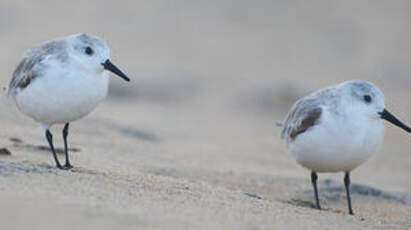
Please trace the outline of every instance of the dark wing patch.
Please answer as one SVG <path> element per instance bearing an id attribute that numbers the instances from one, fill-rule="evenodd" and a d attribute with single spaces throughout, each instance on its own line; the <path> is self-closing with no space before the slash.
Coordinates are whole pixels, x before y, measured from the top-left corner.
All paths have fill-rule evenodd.
<path id="1" fill-rule="evenodd" d="M 36 64 L 41 62 L 43 60 L 41 57 L 34 59 L 23 58 L 15 70 L 13 74 L 13 78 L 10 85 L 10 88 L 16 88 L 23 89 L 27 87 L 33 79 L 35 79 L 37 75 L 33 68 Z M 20 77 L 17 76 L 22 76 Z"/>
<path id="2" fill-rule="evenodd" d="M 43 73 L 46 65 L 43 61 L 44 59 L 52 57 L 61 62 L 65 62 L 68 58 L 67 50 L 65 49 L 67 45 L 65 41 L 61 40 L 57 40 L 55 41 L 47 42 L 38 47 L 33 48 L 27 52 L 27 53 L 22 59 L 16 68 L 13 74 L 12 80 L 10 81 L 8 94 L 13 95 L 17 93 L 17 89 L 24 89 L 29 86 L 32 81 L 41 75 L 42 71 Z"/>
<path id="3" fill-rule="evenodd" d="M 23 79 L 17 84 L 17 88 L 23 89 L 27 87 L 31 82 L 35 77 L 36 79 L 36 75 L 32 74 L 31 75 L 27 75 L 27 77 Z"/>
<path id="4" fill-rule="evenodd" d="M 319 123 L 322 115 L 323 109 L 327 109 L 327 113 L 338 114 L 339 106 L 339 101 L 338 99 L 340 92 L 337 88 L 333 87 L 329 87 L 315 92 L 300 99 L 293 105 L 288 114 L 284 122 L 283 129 L 281 133 L 281 138 L 288 143 L 292 141 L 300 134 Z"/>
<path id="5" fill-rule="evenodd" d="M 320 117 L 322 113 L 322 109 L 320 108 L 316 108 L 306 113 L 306 115 L 302 120 L 300 124 L 292 129 L 290 133 L 290 138 L 293 140 L 300 134 L 304 132 L 308 129 L 316 124 L 316 122 Z"/>

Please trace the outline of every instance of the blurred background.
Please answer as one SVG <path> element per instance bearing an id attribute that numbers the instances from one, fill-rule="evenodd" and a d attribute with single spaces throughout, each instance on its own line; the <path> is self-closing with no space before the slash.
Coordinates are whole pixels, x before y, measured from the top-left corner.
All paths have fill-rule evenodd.
<path id="1" fill-rule="evenodd" d="M 361 79 L 373 81 L 389 95 L 388 101 L 399 99 L 393 92 L 407 89 L 410 84 L 410 17 L 411 4 L 407 1 L 313 1 L 308 4 L 303 1 L 151 1 L 72 1 L 63 2 L 49 1 L 0 1 L 1 49 L 3 53 L 0 58 L 2 82 L 7 83 L 13 69 L 25 50 L 43 41 L 76 33 L 85 32 L 102 37 L 111 46 L 113 59 L 134 78 L 133 85 L 116 90 L 122 82 L 113 81 L 111 96 L 133 98 L 138 103 L 142 100 L 162 101 L 171 102 L 193 100 L 206 94 L 219 95 L 217 101 L 251 110 L 278 110 L 278 104 L 287 103 L 287 107 L 294 100 L 284 101 L 290 97 L 304 93 L 349 79 Z M 260 108 L 249 108 L 254 104 Z"/>
<path id="2" fill-rule="evenodd" d="M 241 0 L 193 1 L 176 0 L 130 1 L 14 1 L 0 0 L 0 86 L 6 86 L 18 61 L 27 49 L 46 40 L 84 32 L 101 37 L 111 46 L 111 60 L 132 78 L 131 84 L 115 77 L 111 79 L 108 99 L 94 112 L 85 119 L 72 124 L 72 145 L 82 149 L 80 154 L 73 153 L 73 165 L 119 172 L 150 174 L 205 181 L 210 183 L 239 185 L 247 175 L 264 184 L 273 183 L 272 187 L 255 191 L 279 199 L 288 199 L 290 195 L 274 195 L 276 185 L 284 185 L 291 195 L 295 190 L 295 185 L 303 183 L 306 188 L 310 188 L 308 171 L 298 166 L 287 152 L 279 137 L 280 129 L 274 123 L 283 120 L 292 104 L 300 97 L 317 89 L 352 79 L 362 79 L 375 83 L 385 94 L 387 107 L 406 123 L 411 124 L 411 101 L 409 97 L 411 82 L 411 2 L 406 0 L 384 1 L 304 1 L 272 0 L 250 1 Z M 408 136 L 400 130 L 387 126 L 386 138 L 380 152 L 353 174 L 352 181 L 391 191 L 409 193 L 411 189 L 410 172 L 411 158 Z M 6 102 L 0 112 L 2 146 L 10 146 L 9 137 L 18 137 L 34 145 L 46 144 L 37 124 L 17 112 L 13 106 Z M 48 152 L 40 155 L 26 153 L 31 149 L 9 147 L 16 153 L 12 161 L 53 162 Z M 268 182 L 261 176 L 293 178 L 294 183 Z M 331 178 L 342 182 L 342 176 L 331 174 L 320 178 Z"/>

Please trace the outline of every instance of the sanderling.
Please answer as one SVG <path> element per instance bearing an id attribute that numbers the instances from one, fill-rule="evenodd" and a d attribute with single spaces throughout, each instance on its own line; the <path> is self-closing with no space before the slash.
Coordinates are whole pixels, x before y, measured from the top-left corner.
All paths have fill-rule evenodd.
<path id="1" fill-rule="evenodd" d="M 57 168 L 64 169 L 72 168 L 69 159 L 67 140 L 69 123 L 81 118 L 89 113 L 105 98 L 108 89 L 109 77 L 107 70 L 112 72 L 127 81 L 131 80 L 109 60 L 110 52 L 108 46 L 99 38 L 85 34 L 77 34 L 44 43 L 29 50 L 17 66 L 14 72 L 8 88 L 8 94 L 15 102 L 19 110 L 41 124 L 45 131 L 45 135 L 55 160 Z M 63 133 L 64 145 L 66 162 L 64 166 L 60 164 L 53 145 L 53 138 L 49 128 L 55 124 L 64 124 Z"/>
<path id="2" fill-rule="evenodd" d="M 353 215 L 349 188 L 350 182 L 350 172 L 370 157 L 382 142 L 384 129 L 381 119 L 384 119 L 410 133 L 411 129 L 396 118 L 385 108 L 383 94 L 376 86 L 368 82 L 357 80 L 343 82 L 336 86 L 317 91 L 298 100 L 290 110 L 284 123 L 281 137 L 286 143 L 289 150 L 298 163 L 311 171 L 311 180 L 314 190 L 317 208 L 320 209 L 317 188 L 317 172 L 345 172 L 344 182 L 347 196 L 349 214 Z"/>

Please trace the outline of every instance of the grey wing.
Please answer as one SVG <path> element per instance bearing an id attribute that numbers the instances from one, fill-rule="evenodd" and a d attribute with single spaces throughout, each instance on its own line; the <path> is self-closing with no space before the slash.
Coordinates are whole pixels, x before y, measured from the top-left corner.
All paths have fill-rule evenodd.
<path id="1" fill-rule="evenodd" d="M 29 57 L 24 57 L 17 66 L 13 73 L 13 76 L 9 84 L 8 93 L 10 95 L 12 95 L 16 93 L 18 88 L 19 89 L 23 89 L 27 87 L 31 82 L 33 80 L 38 76 L 38 74 L 34 67 L 37 63 L 41 62 L 41 59 L 39 58 L 34 59 Z"/>
<path id="2" fill-rule="evenodd" d="M 9 84 L 8 95 L 15 95 L 19 89 L 22 90 L 29 86 L 31 82 L 40 76 L 45 70 L 46 65 L 44 61 L 51 56 L 55 57 L 60 59 L 67 58 L 66 52 L 64 48 L 64 41 L 51 41 L 30 50 L 27 53 L 22 59 L 15 69 L 11 80 Z"/>
<path id="3" fill-rule="evenodd" d="M 302 98 L 293 106 L 288 115 L 284 123 L 284 127 L 281 134 L 281 138 L 289 142 L 293 141 L 298 135 L 305 132 L 305 131 L 319 123 L 321 116 L 323 110 L 319 101 L 312 98 Z"/>

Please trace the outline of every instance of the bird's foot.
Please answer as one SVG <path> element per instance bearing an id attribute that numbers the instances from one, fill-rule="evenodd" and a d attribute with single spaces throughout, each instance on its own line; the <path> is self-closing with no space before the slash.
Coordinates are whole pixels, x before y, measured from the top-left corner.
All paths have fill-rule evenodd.
<path id="1" fill-rule="evenodd" d="M 60 165 L 56 165 L 57 168 L 61 170 L 69 170 L 73 168 L 73 166 L 69 164 L 65 164 L 64 166 Z"/>
<path id="2" fill-rule="evenodd" d="M 64 170 L 69 170 L 73 168 L 73 167 L 70 163 L 66 163 L 64 166 Z"/>

